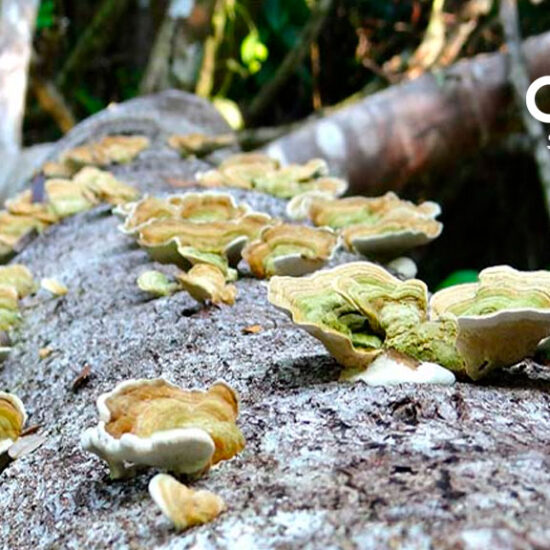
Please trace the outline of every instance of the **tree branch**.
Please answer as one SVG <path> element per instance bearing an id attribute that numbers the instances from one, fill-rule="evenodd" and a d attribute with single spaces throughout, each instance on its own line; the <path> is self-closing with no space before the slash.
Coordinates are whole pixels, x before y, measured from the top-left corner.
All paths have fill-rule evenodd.
<path id="1" fill-rule="evenodd" d="M 514 90 L 517 105 L 519 109 L 524 126 L 532 140 L 532 149 L 537 166 L 546 201 L 547 210 L 550 215 L 550 154 L 546 147 L 546 138 L 542 124 L 531 116 L 525 104 L 525 99 L 530 80 L 525 64 L 524 54 L 521 48 L 521 39 L 518 18 L 517 0 L 500 0 L 500 18 L 507 44 L 509 55 L 509 78 Z"/>

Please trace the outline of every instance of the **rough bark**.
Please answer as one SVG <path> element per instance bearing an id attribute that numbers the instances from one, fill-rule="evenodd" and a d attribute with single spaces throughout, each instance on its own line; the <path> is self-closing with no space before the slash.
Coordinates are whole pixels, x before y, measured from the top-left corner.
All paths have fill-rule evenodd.
<path id="1" fill-rule="evenodd" d="M 53 276 L 69 285 L 66 297 L 46 300 L 36 297 L 27 298 L 19 343 L 0 371 L 0 388 L 17 392 L 30 410 L 29 424 L 39 424 L 48 441 L 36 451 L 15 461 L 0 474 L 0 543 L 10 549 L 45 548 L 217 548 L 376 549 L 380 548 L 517 549 L 549 547 L 550 465 L 547 451 L 550 443 L 550 371 L 529 361 L 482 384 L 459 383 L 453 387 L 402 386 L 379 388 L 337 382 L 340 369 L 320 344 L 267 303 L 264 283 L 245 276 L 236 283 L 239 293 L 235 307 L 198 307 L 186 293 L 152 301 L 138 291 L 135 277 L 152 266 L 146 254 L 121 233 L 105 206 L 51 227 L 16 258 L 30 267 L 37 277 Z M 240 423 L 247 440 L 247 450 L 193 485 L 219 493 L 228 502 L 228 511 L 211 524 L 176 534 L 146 494 L 151 469 L 128 481 L 110 482 L 104 463 L 79 449 L 79 432 L 98 421 L 94 399 L 123 379 L 163 376 L 185 386 L 204 386 L 221 377 L 237 388 L 243 398 Z M 174 94 L 157 99 L 145 98 L 118 107 L 112 127 L 118 129 L 126 112 L 128 129 L 154 107 L 156 128 L 147 130 L 155 146 L 137 162 L 116 169 L 117 176 L 147 192 L 169 192 L 168 178 L 186 179 L 206 164 L 182 160 L 165 146 L 165 130 L 177 121 L 181 131 L 206 130 L 222 132 L 226 126 L 206 105 L 193 98 L 176 113 Z M 71 132 L 57 150 L 109 129 L 109 113 L 102 113 Z M 260 194 L 233 190 L 236 197 L 259 209 L 281 216 L 285 202 Z M 91 379 L 75 393 L 71 385 L 86 364 L 91 367 Z M 259 334 L 243 334 L 242 329 L 256 323 L 264 328 Z M 56 351 L 41 361 L 37 350 L 45 345 Z M 333 262 L 349 261 L 353 255 L 341 253 Z"/>
<path id="2" fill-rule="evenodd" d="M 518 116 L 508 77 L 508 63 L 506 54 L 496 53 L 462 61 L 444 71 L 426 74 L 412 81 L 389 88 L 343 108 L 323 118 L 309 122 L 297 130 L 273 142 L 266 148 L 268 152 L 286 161 L 302 161 L 318 155 L 329 160 L 334 170 L 350 178 L 352 192 L 376 193 L 389 189 L 400 189 L 412 178 L 433 169 L 451 165 L 456 160 L 500 138 L 518 124 Z M 525 41 L 523 50 L 531 80 L 550 73 L 550 32 Z"/>

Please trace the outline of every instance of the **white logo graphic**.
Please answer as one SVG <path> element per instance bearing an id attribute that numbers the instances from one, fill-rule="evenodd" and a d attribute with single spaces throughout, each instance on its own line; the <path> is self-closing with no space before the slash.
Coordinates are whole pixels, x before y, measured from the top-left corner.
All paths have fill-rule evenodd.
<path id="1" fill-rule="evenodd" d="M 534 118 L 543 123 L 550 124 L 550 113 L 546 113 L 539 109 L 536 103 L 536 95 L 544 86 L 550 86 L 550 76 L 545 76 L 537 79 L 528 88 L 526 96 L 526 105 L 529 112 Z M 550 136 L 547 137 L 550 141 Z M 550 146 L 548 146 L 549 150 Z"/>

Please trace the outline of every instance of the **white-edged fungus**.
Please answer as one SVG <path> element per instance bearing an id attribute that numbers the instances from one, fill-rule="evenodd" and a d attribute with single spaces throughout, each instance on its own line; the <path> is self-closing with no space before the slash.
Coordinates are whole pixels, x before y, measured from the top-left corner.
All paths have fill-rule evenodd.
<path id="1" fill-rule="evenodd" d="M 86 430 L 81 437 L 82 447 L 107 461 L 113 478 L 123 477 L 129 473 L 125 463 L 154 466 L 167 469 L 176 473 L 198 476 L 204 473 L 214 464 L 231 458 L 243 449 L 245 444 L 243 436 L 236 424 L 238 412 L 238 398 L 234 390 L 224 382 L 215 382 L 208 391 L 182 389 L 162 379 L 122 381 L 114 390 L 100 396 L 97 402 L 99 414 L 99 425 Z"/>
<path id="2" fill-rule="evenodd" d="M 0 454 L 5 453 L 20 436 L 27 418 L 27 415 L 23 404 L 17 396 L 4 392 L 0 392 Z"/>
<path id="3" fill-rule="evenodd" d="M 261 233 L 258 239 L 248 244 L 242 251 L 242 255 L 249 265 L 253 274 L 260 279 L 277 275 L 283 275 L 300 276 L 320 269 L 331 257 L 338 244 L 338 236 L 329 228 L 317 228 L 288 224 L 280 224 L 275 226 L 265 228 Z"/>

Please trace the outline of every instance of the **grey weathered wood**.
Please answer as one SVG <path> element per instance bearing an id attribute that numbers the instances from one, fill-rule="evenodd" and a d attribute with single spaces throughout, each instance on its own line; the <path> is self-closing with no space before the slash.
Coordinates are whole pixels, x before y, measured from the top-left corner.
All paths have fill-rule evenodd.
<path id="1" fill-rule="evenodd" d="M 40 424 L 48 440 L 35 451 L 13 462 L 0 474 L 0 547 L 9 549 L 110 548 L 352 549 L 406 548 L 415 549 L 521 549 L 550 547 L 548 520 L 550 505 L 550 372 L 530 361 L 481 384 L 458 383 L 453 387 L 422 387 L 407 385 L 382 389 L 338 382 L 339 367 L 321 345 L 267 303 L 264 283 L 244 276 L 236 283 L 239 294 L 235 307 L 200 307 L 185 293 L 153 301 L 136 289 L 135 278 L 152 265 L 146 254 L 121 233 L 106 206 L 51 227 L 16 258 L 30 267 L 36 277 L 56 277 L 71 289 L 64 298 L 27 298 L 19 344 L 0 370 L 0 389 L 15 391 L 29 408 L 29 425 Z M 219 493 L 227 502 L 229 510 L 212 523 L 177 535 L 147 495 L 147 484 L 154 470 L 145 471 L 131 481 L 110 482 L 106 466 L 95 456 L 84 454 L 79 447 L 79 432 L 98 421 L 94 399 L 123 379 L 164 376 L 184 386 L 206 386 L 221 377 L 238 389 L 242 399 L 241 426 L 248 442 L 245 451 L 193 485 Z M 185 180 L 206 164 L 196 161 L 183 161 L 157 137 L 150 152 L 135 164 L 115 169 L 118 176 L 148 192 L 172 191 L 166 177 Z M 223 129 L 224 124 L 203 103 L 193 98 L 189 114 L 195 120 L 185 128 Z M 264 195 L 232 190 L 232 194 L 256 208 L 281 216 L 285 203 Z M 105 130 L 108 118 L 105 114 L 75 130 L 74 136 L 90 138 L 99 119 Z M 73 393 L 72 383 L 86 364 L 92 368 L 89 382 Z M 175 111 L 158 109 L 158 125 L 177 116 Z M 55 350 L 47 359 L 39 361 L 38 350 L 45 345 Z M 243 335 L 242 328 L 260 323 L 263 332 Z M 354 256 L 341 254 L 334 262 L 348 261 Z"/>

